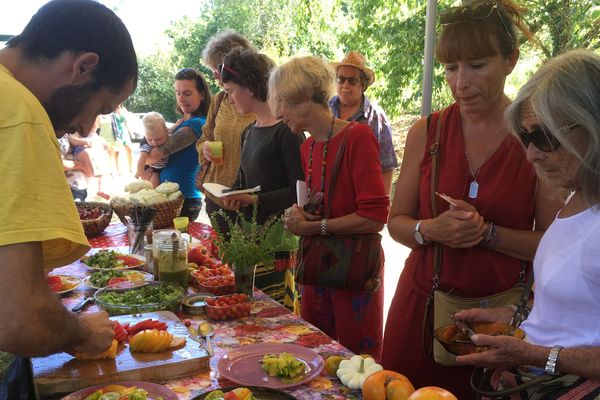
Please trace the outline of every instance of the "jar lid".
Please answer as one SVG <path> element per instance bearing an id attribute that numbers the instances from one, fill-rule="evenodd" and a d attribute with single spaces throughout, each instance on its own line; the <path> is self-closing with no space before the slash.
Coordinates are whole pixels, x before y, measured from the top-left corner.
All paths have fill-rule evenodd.
<path id="1" fill-rule="evenodd" d="M 184 297 L 182 304 L 184 313 L 192 315 L 204 315 L 205 311 L 206 299 L 209 297 L 216 297 L 212 294 L 208 293 L 197 293 Z"/>
<path id="2" fill-rule="evenodd" d="M 171 229 L 162 229 L 160 230 L 153 230 L 152 235 L 153 241 L 160 240 L 171 240 L 171 238 L 174 233 L 176 234 L 178 239 L 182 238 L 181 237 L 181 233 L 179 230 Z"/>

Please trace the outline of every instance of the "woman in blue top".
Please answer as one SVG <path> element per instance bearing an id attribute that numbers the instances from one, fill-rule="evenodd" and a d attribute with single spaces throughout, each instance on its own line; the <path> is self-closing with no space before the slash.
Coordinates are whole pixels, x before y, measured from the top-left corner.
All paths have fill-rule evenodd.
<path id="1" fill-rule="evenodd" d="M 175 81 L 174 85 L 177 103 L 177 110 L 182 116 L 170 130 L 171 134 L 167 142 L 163 145 L 152 150 L 149 154 L 147 164 L 157 161 L 164 157 L 169 156 L 167 164 L 160 172 L 160 182 L 170 181 L 178 183 L 185 199 L 180 216 L 187 216 L 191 222 L 198 218 L 202 205 L 202 195 L 195 185 L 195 177 L 199 170 L 198 155 L 195 145 L 197 141 L 201 136 L 201 129 L 205 122 L 207 112 L 211 99 L 211 94 L 205 79 L 195 68 L 184 68 L 175 75 Z"/>

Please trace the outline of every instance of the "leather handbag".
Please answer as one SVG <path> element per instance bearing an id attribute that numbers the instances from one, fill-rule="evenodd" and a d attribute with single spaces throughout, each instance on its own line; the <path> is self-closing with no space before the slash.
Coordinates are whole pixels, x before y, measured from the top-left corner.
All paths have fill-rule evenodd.
<path id="1" fill-rule="evenodd" d="M 525 279 L 528 263 L 523 262 L 518 281 L 515 286 L 503 292 L 480 298 L 468 298 L 457 296 L 439 289 L 439 280 L 442 262 L 442 247 L 440 243 L 434 242 L 433 271 L 434 269 L 432 288 L 426 301 L 423 322 L 423 329 L 424 347 L 428 355 L 432 354 L 436 363 L 446 366 L 460 366 L 455 360 L 456 356 L 446 351 L 442 345 L 435 339 L 433 332 L 440 327 L 453 323 L 449 315 L 462 309 L 481 307 L 492 307 L 518 304 L 521 299 L 526 288 Z M 439 154 L 439 144 L 442 127 L 442 121 L 447 109 L 442 109 L 438 117 L 434 142 L 429 150 L 432 160 L 431 183 L 431 204 L 433 218 L 438 215 L 436 194 L 438 182 Z M 433 313 L 430 311 L 433 306 Z M 429 118 L 427 126 L 429 127 Z"/>
<path id="2" fill-rule="evenodd" d="M 302 236 L 300 240 L 298 258 L 298 265 L 296 271 L 296 283 L 336 289 L 352 289 L 372 292 L 377 290 L 381 284 L 380 274 L 383 263 L 383 253 L 381 249 L 381 234 L 329 235 Z M 341 159 L 346 146 L 347 135 L 346 133 L 337 152 L 327 199 L 332 199 L 338 171 L 341 163 Z M 323 218 L 328 218 L 331 210 L 331 201 L 324 208 Z"/>

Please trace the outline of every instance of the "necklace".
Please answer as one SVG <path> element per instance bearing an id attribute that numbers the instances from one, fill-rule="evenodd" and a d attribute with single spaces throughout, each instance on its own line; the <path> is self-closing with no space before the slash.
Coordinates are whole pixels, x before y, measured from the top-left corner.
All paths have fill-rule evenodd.
<path id="1" fill-rule="evenodd" d="M 478 179 L 479 174 L 483 166 L 492 152 L 492 149 L 494 149 L 494 141 L 490 140 L 485 153 L 477 169 L 474 171 L 468 158 L 466 155 L 466 144 L 465 147 L 465 156 L 469 170 L 470 174 L 473 178 L 469 186 L 468 198 L 472 199 L 476 199 L 478 195 L 479 186 Z M 497 132 L 492 136 L 495 137 Z M 464 139 L 464 132 L 463 134 L 463 141 Z"/>
<path id="2" fill-rule="evenodd" d="M 335 116 L 332 115 L 331 123 L 330 128 L 327 135 L 327 139 L 323 146 L 321 168 L 321 178 L 320 191 L 314 194 L 311 187 L 312 181 L 312 177 L 313 153 L 316 141 L 314 138 L 310 146 L 309 159 L 307 175 L 307 186 L 310 194 L 308 199 L 316 199 L 317 204 L 313 204 L 315 211 L 320 209 L 324 199 L 323 198 L 325 186 L 326 159 L 327 153 L 328 145 L 333 134 L 333 130 L 334 126 Z"/>

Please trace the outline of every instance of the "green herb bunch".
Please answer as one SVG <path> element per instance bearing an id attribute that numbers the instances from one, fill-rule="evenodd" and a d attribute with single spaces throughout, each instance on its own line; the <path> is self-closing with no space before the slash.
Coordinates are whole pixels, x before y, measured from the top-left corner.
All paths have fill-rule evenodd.
<path id="1" fill-rule="evenodd" d="M 215 213 L 210 216 L 212 224 L 216 231 L 217 235 L 214 241 L 217 246 L 221 260 L 231 265 L 235 264 L 239 268 L 245 268 L 252 269 L 256 265 L 263 265 L 268 268 L 273 266 L 275 259 L 275 253 L 277 245 L 277 240 L 273 240 L 274 234 L 273 230 L 277 228 L 279 218 L 270 219 L 261 225 L 257 223 L 258 206 L 254 205 L 250 221 L 239 211 L 237 211 L 237 217 L 235 222 L 221 210 Z M 221 215 L 229 226 L 229 232 L 228 236 L 219 231 L 217 222 L 215 218 L 215 214 Z"/>

